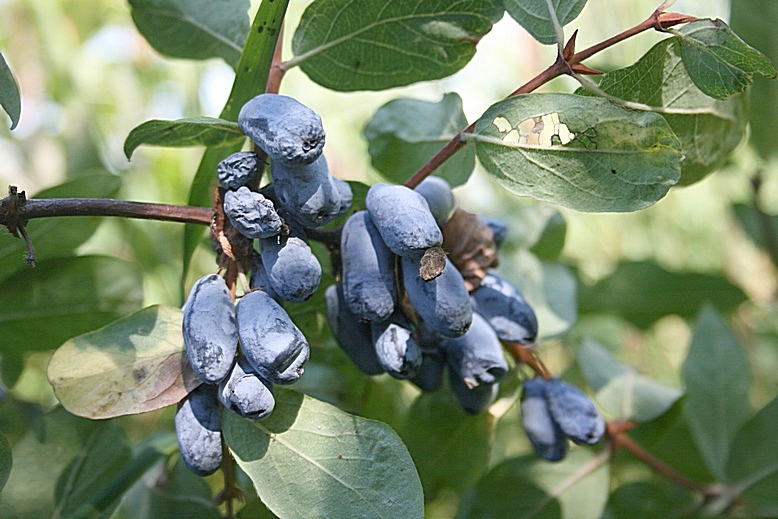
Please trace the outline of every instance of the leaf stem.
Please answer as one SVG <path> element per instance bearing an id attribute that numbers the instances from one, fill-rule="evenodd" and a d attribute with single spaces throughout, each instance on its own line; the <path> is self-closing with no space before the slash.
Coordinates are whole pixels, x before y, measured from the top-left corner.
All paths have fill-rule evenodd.
<path id="1" fill-rule="evenodd" d="M 508 97 L 529 93 L 559 76 L 567 74 L 572 74 L 576 66 L 586 59 L 612 46 L 647 30 L 652 29 L 663 31 L 672 26 L 697 20 L 695 17 L 680 14 L 655 11 L 649 18 L 639 24 L 588 48 L 574 54 L 567 61 L 562 54 L 558 55 L 556 61 L 546 69 L 511 93 Z M 474 132 L 476 121 L 458 133 L 434 156 L 405 182 L 405 187 L 414 188 L 467 143 L 461 137 L 465 134 Z"/>

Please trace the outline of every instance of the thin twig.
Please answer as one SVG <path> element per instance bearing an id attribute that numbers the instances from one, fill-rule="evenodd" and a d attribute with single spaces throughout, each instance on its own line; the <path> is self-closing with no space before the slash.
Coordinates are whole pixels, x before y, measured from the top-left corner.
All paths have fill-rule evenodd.
<path id="1" fill-rule="evenodd" d="M 137 202 L 120 200 L 96 198 L 66 198 L 60 199 L 28 199 L 24 205 L 19 211 L 19 220 L 24 220 L 47 217 L 80 216 L 108 216 L 155 220 L 210 225 L 213 211 L 209 208 L 177 205 Z M 4 215 L 0 215 L 1 222 Z"/>

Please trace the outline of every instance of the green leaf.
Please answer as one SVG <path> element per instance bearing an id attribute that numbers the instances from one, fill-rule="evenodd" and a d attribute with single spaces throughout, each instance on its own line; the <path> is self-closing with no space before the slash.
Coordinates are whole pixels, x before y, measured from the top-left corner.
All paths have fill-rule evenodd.
<path id="1" fill-rule="evenodd" d="M 122 500 L 120 517 L 151 519 L 195 518 L 200 519 L 219 519 L 221 516 L 214 502 L 212 492 L 206 480 L 192 473 L 183 462 L 179 462 L 171 469 L 164 463 L 156 463 L 152 470 L 148 470 L 143 476 L 127 493 Z M 175 436 L 171 434 L 174 448 L 178 449 Z"/>
<path id="2" fill-rule="evenodd" d="M 230 95 L 220 115 L 220 119 L 236 122 L 240 110 L 247 101 L 265 90 L 273 55 L 281 26 L 284 19 L 289 0 L 276 0 L 272 2 L 261 2 L 241 55 Z M 216 169 L 219 162 L 230 154 L 240 150 L 241 144 L 236 143 L 225 147 L 208 147 L 203 156 L 190 188 L 188 205 L 208 207 L 212 205 L 212 197 L 216 182 Z M 205 230 L 202 225 L 187 224 L 185 228 L 182 277 L 182 291 L 192 257 L 203 236 Z"/>
<path id="3" fill-rule="evenodd" d="M 96 256 L 79 257 L 47 260 L 38 263 L 35 269 L 27 269 L 0 281 L 0 290 L 4 304 L 0 306 L 0 331 L 4 352 L 23 352 L 56 348 L 71 337 L 97 328 L 138 309 L 143 298 L 141 273 L 134 264 L 116 258 Z"/>
<path id="4" fill-rule="evenodd" d="M 205 117 L 197 117 L 175 120 L 150 120 L 143 123 L 132 130 L 126 139 L 124 145 L 124 153 L 129 160 L 137 147 L 143 144 L 158 146 L 183 147 L 201 145 L 217 147 L 234 146 L 242 145 L 246 138 L 237 123 L 215 118 Z"/>
<path id="5" fill-rule="evenodd" d="M 36 517 L 85 517 L 77 511 L 84 506 L 95 512 L 110 512 L 118 502 L 121 494 L 115 494 L 106 502 L 95 501 L 105 483 L 119 474 L 131 458 L 131 450 L 125 431 L 113 422 L 87 420 L 70 415 L 63 408 L 59 407 L 41 417 L 13 449 L 15 463 L 7 484 L 0 496 L 0 515 L 6 519 L 26 519 Z"/>
<path id="6" fill-rule="evenodd" d="M 444 94 L 443 99 L 437 103 L 411 99 L 396 99 L 380 107 L 363 131 L 368 141 L 372 166 L 393 183 L 402 184 L 407 180 L 461 130 L 467 126 L 467 121 L 462 108 L 462 101 L 457 93 Z M 466 147 L 447 160 L 435 173 L 449 182 L 453 187 L 465 183 L 475 167 L 475 154 L 473 150 Z"/>
<path id="7" fill-rule="evenodd" d="M 527 518 L 600 519 L 609 494 L 610 476 L 607 462 L 609 454 L 606 450 L 596 452 L 587 448 L 576 448 L 571 451 L 563 461 L 549 464 L 533 455 L 509 459 L 493 468 L 478 484 L 473 494 L 464 501 L 457 515 L 458 519 L 482 518 L 499 519 Z"/>
<path id="8" fill-rule="evenodd" d="M 547 211 L 547 218 L 544 225 L 540 230 L 540 234 L 535 242 L 530 249 L 538 258 L 544 261 L 554 261 L 558 259 L 562 252 L 566 238 L 567 225 L 564 217 L 557 209 L 545 206 L 551 211 Z"/>
<path id="9" fill-rule="evenodd" d="M 13 458 L 10 446 L 5 436 L 0 433 L 0 491 L 2 491 L 6 484 L 13 465 Z"/>
<path id="10" fill-rule="evenodd" d="M 223 413 L 223 433 L 232 453 L 240 466 L 252 480 L 260 497 L 270 510 L 282 517 L 376 517 L 423 518 L 423 498 L 421 486 L 410 456 L 399 437 L 386 424 L 346 414 L 337 408 L 296 392 L 276 387 L 276 409 L 269 418 L 259 421 L 244 419 L 230 412 Z"/>
<path id="11" fill-rule="evenodd" d="M 413 2 L 398 0 L 316 0 L 305 10 L 294 36 L 292 47 L 295 56 L 288 65 L 301 64 L 302 70 L 316 83 L 336 91 L 379 90 L 449 76 L 466 65 L 475 53 L 477 43 L 503 15 L 503 9 L 499 2 L 488 0 L 462 0 L 454 2 L 441 2 L 437 0 L 420 0 Z"/>
<path id="12" fill-rule="evenodd" d="M 751 414 L 748 398 L 752 380 L 748 358 L 728 325 L 715 310 L 706 306 L 695 324 L 691 346 L 682 371 L 687 390 L 687 410 L 691 431 L 708 468 L 715 477 L 724 480 L 725 468 L 731 443 L 738 429 Z"/>
<path id="13" fill-rule="evenodd" d="M 773 514 L 778 510 L 778 497 L 775 491 L 778 486 L 778 436 L 775 432 L 778 421 L 778 398 L 774 398 L 753 417 L 744 424 L 735 437 L 730 449 L 729 457 L 726 467 L 727 480 L 732 482 L 744 501 L 751 517 L 767 517 L 766 510 Z"/>
<path id="14" fill-rule="evenodd" d="M 473 416 L 462 411 L 449 390 L 441 390 L 433 393 L 424 393 L 418 397 L 408 414 L 405 428 L 402 432 L 402 436 L 419 471 L 426 501 L 433 501 L 441 491 L 448 489 L 462 495 L 472 487 L 487 470 L 493 439 L 494 419 L 488 412 Z"/>
<path id="15" fill-rule="evenodd" d="M 43 218 L 33 220 L 25 227 L 36 249 L 36 261 L 41 261 L 45 259 L 69 256 L 95 232 L 102 220 L 98 217 L 81 217 L 77 218 Z M 46 198 L 101 198 L 114 196 L 121 184 L 120 176 L 103 173 L 78 178 L 40 192 L 32 197 L 37 199 Z M 17 271 L 29 270 L 29 266 L 23 259 L 27 253 L 24 241 L 3 231 L 0 235 L 0 280 Z"/>
<path id="16" fill-rule="evenodd" d="M 0 53 L 0 104 L 9 116 L 11 120 L 11 124 L 10 129 L 13 130 L 17 125 L 19 121 L 21 112 L 21 102 L 18 84 L 2 53 Z"/>
<path id="17" fill-rule="evenodd" d="M 753 81 L 754 74 L 760 74 L 768 78 L 776 78 L 776 70 L 772 63 L 761 53 L 747 44 L 736 35 L 726 23 L 721 20 L 702 19 L 689 23 L 677 30 L 671 31 L 679 41 L 683 63 L 692 80 L 699 89 L 711 97 L 722 100 L 736 93 L 744 92 Z"/>
<path id="18" fill-rule="evenodd" d="M 47 375 L 61 404 L 72 413 L 83 417 L 97 419 L 152 411 L 178 402 L 200 383 L 186 360 L 181 329 L 182 313 L 177 307 L 151 306 L 97 330 L 71 339 L 56 350 L 48 365 Z"/>
<path id="19" fill-rule="evenodd" d="M 208 0 L 129 0 L 133 20 L 139 31 L 156 51 L 170 57 L 202 60 L 215 57 L 221 57 L 234 68 L 238 62 L 249 28 L 247 12 L 250 5 L 249 0 L 222 0 L 215 2 Z"/>
<path id="20" fill-rule="evenodd" d="M 658 482 L 634 482 L 621 485 L 610 496 L 605 517 L 609 519 L 666 519 L 670 517 L 682 517 L 689 519 L 697 517 L 692 511 L 698 506 L 694 495 L 689 491 L 672 482 L 662 481 Z"/>
<path id="21" fill-rule="evenodd" d="M 588 382 L 597 391 L 596 400 L 610 416 L 622 421 L 648 422 L 655 419 L 668 411 L 684 393 L 679 389 L 658 383 L 638 373 L 632 368 L 618 362 L 601 346 L 592 340 L 586 340 L 577 352 L 577 360 Z"/>
<path id="22" fill-rule="evenodd" d="M 495 104 L 477 121 L 474 133 L 464 137 L 475 142 L 477 156 L 491 177 L 512 193 L 562 205 L 581 211 L 627 212 L 648 207 L 663 197 L 679 178 L 681 161 L 680 144 L 665 120 L 656 113 L 628 110 L 602 99 L 566 94 L 527 94 L 509 98 Z"/>
<path id="23" fill-rule="evenodd" d="M 633 65 L 607 73 L 601 79 L 599 86 L 606 93 L 621 99 L 646 105 L 664 117 L 680 141 L 683 157 L 680 184 L 687 185 L 702 179 L 707 174 L 722 166 L 730 152 L 738 145 L 745 133 L 747 96 L 739 95 L 723 101 L 711 98 L 694 85 L 682 63 L 680 45 L 677 39 L 671 38 L 658 43 Z"/>
<path id="24" fill-rule="evenodd" d="M 764 237 L 773 235 L 773 230 L 778 228 L 778 216 L 759 213 L 756 209 L 753 204 L 732 204 L 732 208 L 740 224 L 748 237 L 758 246 L 764 248 L 766 245 Z"/>
<path id="25" fill-rule="evenodd" d="M 561 26 L 567 25 L 577 17 L 586 4 L 586 0 L 551 0 L 550 4 L 553 6 L 554 12 L 549 11 L 549 0 L 504 0 L 505 8 L 509 15 L 530 33 L 535 39 L 544 44 L 553 44 L 557 42 L 554 20 L 555 17 Z"/>
<path id="26" fill-rule="evenodd" d="M 778 63 L 778 33 L 775 29 L 775 22 L 778 18 L 778 3 L 759 0 L 740 0 L 730 3 L 730 22 L 733 29 L 762 52 L 774 63 Z M 778 124 L 778 81 L 771 81 L 761 77 L 755 77 L 750 93 L 751 105 L 758 108 L 750 111 L 750 141 L 764 158 L 776 153 L 778 141 L 775 137 L 775 129 Z"/>
<path id="27" fill-rule="evenodd" d="M 675 314 L 687 319 L 695 316 L 703 304 L 708 303 L 723 312 L 732 310 L 748 298 L 741 289 L 733 285 L 723 277 L 697 273 L 678 273 L 670 272 L 651 262 L 620 263 L 615 272 L 608 277 L 591 286 L 579 285 L 578 306 L 580 313 L 592 313 L 605 312 L 618 315 L 641 328 L 648 328 L 657 320 L 666 315 Z"/>

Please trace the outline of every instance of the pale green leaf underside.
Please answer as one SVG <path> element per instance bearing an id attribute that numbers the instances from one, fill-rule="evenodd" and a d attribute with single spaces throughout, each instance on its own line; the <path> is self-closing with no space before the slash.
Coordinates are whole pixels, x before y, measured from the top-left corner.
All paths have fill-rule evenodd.
<path id="1" fill-rule="evenodd" d="M 74 414 L 88 418 L 99 419 L 151 411 L 177 403 L 199 384 L 186 359 L 181 328 L 182 312 L 176 308 L 161 306 L 152 306 L 110 324 L 98 330 L 73 338 L 57 349 L 48 365 L 47 375 L 61 404 Z"/>
<path id="2" fill-rule="evenodd" d="M 282 517 L 419 518 L 423 517 L 423 496 L 420 482 L 408 451 L 396 433 L 385 424 L 344 413 L 335 407 L 293 391 L 277 387 L 275 411 L 264 421 L 245 420 L 229 412 L 223 413 L 223 430 L 226 441 L 237 462 L 252 480 L 260 497 L 270 510 Z"/>
<path id="3" fill-rule="evenodd" d="M 725 99 L 733 94 L 745 91 L 752 82 L 754 74 L 758 73 L 769 78 L 776 77 L 776 70 L 772 63 L 762 54 L 742 41 L 724 21 L 706 19 L 692 22 L 673 32 L 679 40 L 684 64 L 696 86 L 706 94 L 717 99 Z"/>
<path id="4" fill-rule="evenodd" d="M 132 18 L 140 33 L 144 36 L 154 49 L 164 55 L 172 57 L 201 60 L 216 57 L 221 57 L 234 68 L 237 64 L 249 29 L 249 23 L 247 11 L 251 3 L 247 0 L 221 0 L 217 2 L 210 0 L 128 0 L 132 10 Z"/>
<path id="5" fill-rule="evenodd" d="M 562 205 L 582 211 L 625 212 L 648 207 L 663 197 L 679 178 L 681 163 L 680 143 L 665 120 L 658 114 L 628 110 L 601 99 L 568 94 L 528 94 L 509 98 L 494 105 L 477 121 L 474 133 L 465 136 L 466 140 L 475 141 L 477 157 L 491 177 L 512 193 Z"/>
<path id="6" fill-rule="evenodd" d="M 9 116 L 11 120 L 11 131 L 15 128 L 19 122 L 21 111 L 21 102 L 18 84 L 3 55 L 0 52 L 0 104 Z"/>
<path id="7" fill-rule="evenodd" d="M 475 45 L 503 14 L 503 7 L 491 0 L 358 0 L 318 0 L 307 8 L 296 31 L 292 46 L 295 57 L 289 64 L 301 64 L 302 70 L 314 81 L 325 87 L 340 91 L 379 90 L 425 80 L 438 79 L 452 74 L 463 67 L 475 53 Z"/>
<path id="8" fill-rule="evenodd" d="M 530 33 L 535 39 L 544 44 L 556 44 L 556 33 L 552 16 L 547 0 L 504 0 L 505 8 L 509 15 Z M 586 4 L 586 0 L 551 0 L 555 15 L 561 26 L 568 24 L 576 18 Z"/>
<path id="9" fill-rule="evenodd" d="M 212 147 L 236 145 L 245 140 L 245 135 L 240 129 L 237 123 L 216 118 L 204 117 L 195 117 L 176 120 L 149 120 L 134 128 L 127 137 L 124 144 L 124 150 L 126 157 L 130 159 L 135 149 L 142 144 L 158 146 L 181 147 L 201 145 Z"/>
<path id="10" fill-rule="evenodd" d="M 729 154 L 738 144 L 744 135 L 747 121 L 745 116 L 747 97 L 739 94 L 724 101 L 712 98 L 695 86 L 688 74 L 681 58 L 680 44 L 676 38 L 669 38 L 658 43 L 633 65 L 606 73 L 598 85 L 605 92 L 620 99 L 646 105 L 664 117 L 680 141 L 683 155 L 682 174 L 679 184 L 687 185 L 700 180 L 723 164 Z"/>

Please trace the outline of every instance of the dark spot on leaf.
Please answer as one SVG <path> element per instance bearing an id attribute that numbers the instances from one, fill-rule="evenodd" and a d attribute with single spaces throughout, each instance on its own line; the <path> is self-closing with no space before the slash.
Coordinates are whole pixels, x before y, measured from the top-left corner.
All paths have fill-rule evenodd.
<path id="1" fill-rule="evenodd" d="M 263 32 L 264 28 L 264 27 L 261 26 L 257 28 L 257 33 L 261 34 Z"/>
<path id="2" fill-rule="evenodd" d="M 146 378 L 148 373 L 147 372 L 145 367 L 141 367 L 133 370 L 133 377 L 136 383 L 140 383 L 141 382 Z"/>
<path id="3" fill-rule="evenodd" d="M 356 60 L 354 64 L 354 70 L 358 70 L 361 65 L 361 61 L 360 60 Z"/>
<path id="4" fill-rule="evenodd" d="M 339 454 L 338 457 L 338 459 L 343 459 L 343 456 Z"/>
<path id="5" fill-rule="evenodd" d="M 274 37 L 275 36 L 277 32 L 275 28 L 270 28 L 269 31 L 270 36 Z"/>
<path id="6" fill-rule="evenodd" d="M 611 173 L 615 175 L 616 173 L 617 175 L 617 171 L 615 169 L 611 169 Z"/>

